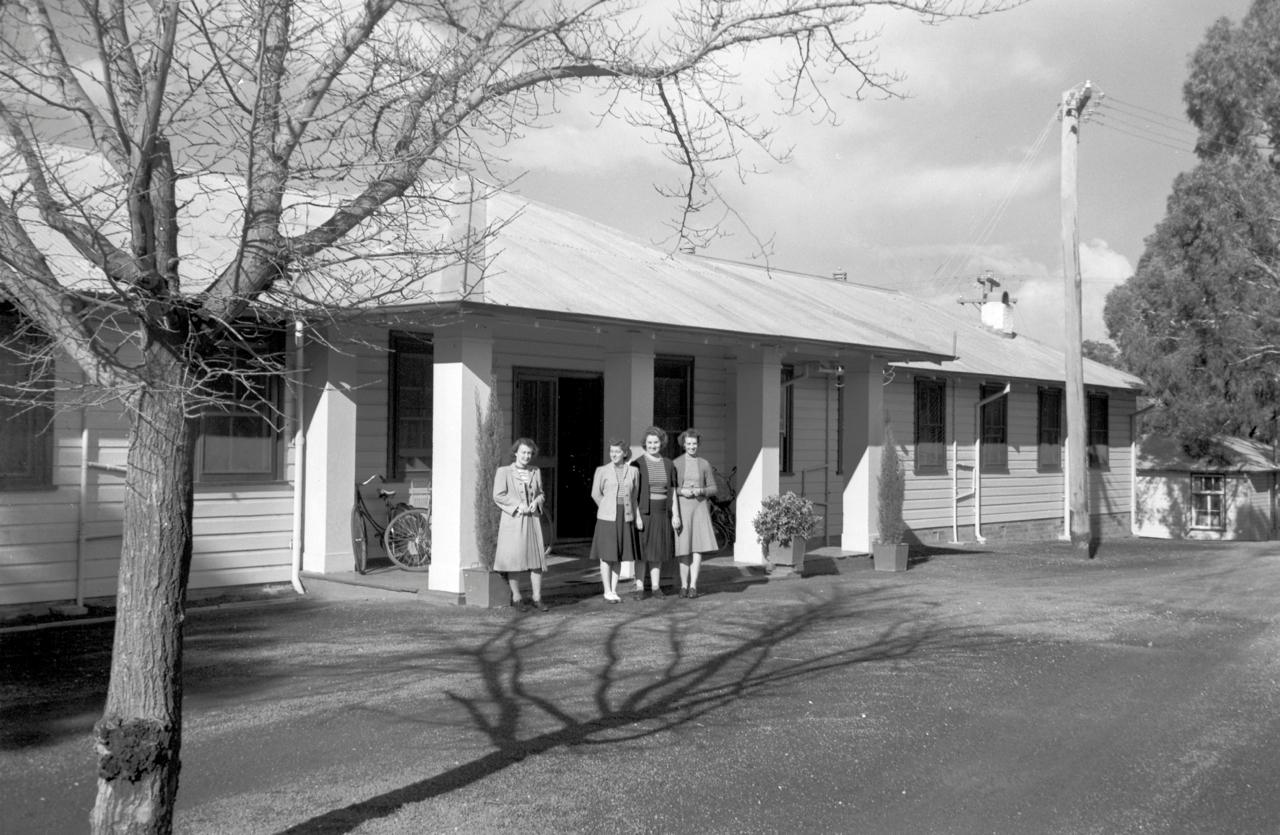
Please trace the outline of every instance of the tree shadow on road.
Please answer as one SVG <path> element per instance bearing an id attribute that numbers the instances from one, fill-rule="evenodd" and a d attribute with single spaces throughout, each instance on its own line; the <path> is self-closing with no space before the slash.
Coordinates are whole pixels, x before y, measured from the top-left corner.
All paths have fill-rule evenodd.
<path id="1" fill-rule="evenodd" d="M 514 619 L 478 644 L 456 646 L 456 652 L 470 659 L 482 683 L 478 693 L 448 693 L 492 746 L 490 753 L 432 776 L 297 823 L 283 835 L 350 832 L 366 822 L 394 815 L 400 808 L 435 798 L 485 779 L 520 761 L 561 748 L 620 744 L 667 732 L 708 716 L 739 700 L 763 697 L 797 682 L 861 664 L 902 659 L 931 646 L 950 647 L 995 641 L 991 635 L 959 634 L 935 622 L 908 617 L 890 601 L 880 600 L 878 606 L 897 608 L 898 618 L 878 620 L 892 624 L 864 641 L 796 658 L 803 645 L 835 630 L 852 630 L 868 611 L 868 593 L 857 595 L 857 603 L 836 590 L 805 604 L 712 619 L 699 615 L 693 606 L 667 610 L 662 617 L 643 612 L 614 621 L 602 640 L 603 653 L 589 698 L 565 701 L 562 682 L 540 685 L 529 668 L 538 668 L 547 646 L 557 638 L 566 620 L 542 617 Z M 637 661 L 637 646 L 663 646 L 650 663 Z"/>

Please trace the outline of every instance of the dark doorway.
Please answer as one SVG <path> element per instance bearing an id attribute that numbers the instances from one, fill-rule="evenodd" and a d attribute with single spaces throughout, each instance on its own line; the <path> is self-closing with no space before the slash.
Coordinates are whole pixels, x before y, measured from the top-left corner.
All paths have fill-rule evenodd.
<path id="1" fill-rule="evenodd" d="M 541 469 L 547 497 L 547 509 L 552 525 L 552 541 L 590 538 L 594 529 L 595 507 L 589 495 L 591 481 L 595 468 L 603 462 L 603 380 L 601 375 L 545 369 L 516 368 L 514 375 L 514 437 L 529 436 L 539 445 L 539 454 L 534 463 Z"/>

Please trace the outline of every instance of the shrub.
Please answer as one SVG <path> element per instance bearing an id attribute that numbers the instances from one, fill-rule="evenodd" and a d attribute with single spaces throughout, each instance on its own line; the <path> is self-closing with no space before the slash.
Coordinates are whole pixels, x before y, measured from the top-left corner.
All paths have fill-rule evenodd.
<path id="1" fill-rule="evenodd" d="M 903 516 L 903 510 L 905 498 L 905 475 L 900 455 L 890 426 L 886 424 L 881 457 L 881 469 L 878 479 L 879 494 L 878 513 L 879 542 L 886 544 L 900 544 L 905 539 L 906 527 Z"/>
<path id="2" fill-rule="evenodd" d="M 760 509 L 752 520 L 759 542 L 767 553 L 772 543 L 776 543 L 782 547 L 790 547 L 793 538 L 808 538 L 823 518 L 815 513 L 813 502 L 790 491 L 765 498 Z"/>
<path id="3" fill-rule="evenodd" d="M 478 550 L 476 563 L 485 569 L 492 570 L 501 512 L 493 500 L 493 482 L 495 471 L 507 461 L 509 443 L 505 437 L 505 429 L 497 393 L 497 380 L 491 377 L 487 407 L 483 408 L 477 400 L 476 411 L 478 432 L 476 443 L 476 484 L 474 497 L 476 522 L 476 546 Z"/>

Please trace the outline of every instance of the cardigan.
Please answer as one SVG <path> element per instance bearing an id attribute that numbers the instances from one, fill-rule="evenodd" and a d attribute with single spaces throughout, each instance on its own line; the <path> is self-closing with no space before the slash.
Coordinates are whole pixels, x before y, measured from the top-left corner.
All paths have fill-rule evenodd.
<path id="1" fill-rule="evenodd" d="M 616 468 L 611 462 L 597 468 L 594 475 L 591 490 L 591 498 L 598 506 L 596 516 L 597 520 L 616 521 L 619 486 Z M 624 464 L 622 489 L 628 494 L 628 499 L 624 504 L 625 522 L 633 522 L 636 512 L 638 493 L 638 482 L 635 469 Z"/>
<path id="2" fill-rule="evenodd" d="M 696 498 L 717 496 L 717 487 L 712 466 L 705 458 L 695 457 L 695 461 L 699 476 L 701 492 Z M 687 455 L 682 455 L 674 461 L 674 465 L 680 480 L 673 486 L 673 493 L 678 494 L 680 488 L 684 486 L 684 477 L 689 459 Z"/>
<path id="3" fill-rule="evenodd" d="M 638 512 L 647 515 L 650 511 L 649 477 L 644 462 L 644 456 L 640 455 L 630 465 L 637 470 L 639 491 L 638 500 Z M 679 478 L 671 459 L 664 457 L 660 457 L 667 474 L 670 493 L 669 503 L 675 518 L 679 519 L 679 508 L 676 500 L 679 483 Z"/>

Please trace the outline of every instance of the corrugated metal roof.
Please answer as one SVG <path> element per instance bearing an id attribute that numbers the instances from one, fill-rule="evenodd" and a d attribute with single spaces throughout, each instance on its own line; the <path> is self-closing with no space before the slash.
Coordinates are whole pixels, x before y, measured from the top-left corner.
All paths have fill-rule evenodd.
<path id="1" fill-rule="evenodd" d="M 1144 470 L 1208 473 L 1239 472 L 1259 473 L 1280 471 L 1280 466 L 1274 461 L 1274 451 L 1270 445 L 1243 438 L 1224 436 L 1216 436 L 1211 439 L 1209 451 L 1204 456 L 1196 457 L 1189 456 L 1182 446 L 1167 436 L 1147 435 L 1140 439 L 1138 448 L 1137 469 Z"/>
<path id="2" fill-rule="evenodd" d="M 313 272 L 299 271 L 302 297 L 352 305 L 358 296 L 384 307 L 414 307 L 464 301 L 460 267 L 447 267 L 427 254 L 468 233 L 468 224 L 495 228 L 495 237 L 485 243 L 483 298 L 466 295 L 467 306 L 579 319 L 629 321 L 653 327 L 737 335 L 762 341 L 873 350 L 910 368 L 997 377 L 1055 381 L 1064 377 L 1062 352 L 1023 336 L 1007 338 L 984 328 L 971 310 L 951 311 L 898 292 L 844 281 L 673 253 L 593 220 L 505 193 L 492 193 L 470 206 L 455 184 L 444 184 L 445 196 L 457 199 L 455 219 L 442 216 L 436 201 L 404 199 L 358 237 L 322 254 Z M 244 184 L 234 177 L 206 172 L 178 181 L 185 218 L 179 240 L 184 290 L 202 290 L 232 257 L 238 244 L 244 204 Z M 127 217 L 96 185 L 114 179 L 99 157 L 62 148 L 66 183 L 113 218 L 101 230 L 127 250 Z M 23 219 L 31 222 L 52 265 L 66 283 L 90 289 L 103 283 L 60 237 L 41 227 L 31 208 L 22 207 Z M 289 196 L 284 223 L 288 230 L 308 229 L 345 195 L 337 192 Z M 1135 389 L 1141 382 L 1131 375 L 1086 360 L 1087 384 Z M 0 169 L 0 180 L 11 183 L 21 179 L 20 167 Z M 469 284 L 476 280 L 477 265 L 469 265 Z"/>
<path id="3" fill-rule="evenodd" d="M 495 245 L 497 252 L 485 278 L 485 304 L 573 316 L 624 318 L 671 327 L 732 332 L 755 337 L 877 348 L 903 356 L 928 354 L 956 360 L 902 362 L 902 367 L 1006 378 L 1060 381 L 1066 376 L 1063 352 L 1022 335 L 1006 336 L 982 326 L 972 309 L 948 310 L 900 292 L 822 277 L 669 253 L 601 223 L 502 194 L 489 199 L 491 218 L 509 218 Z M 1089 385 L 1124 388 L 1139 388 L 1142 382 L 1134 376 L 1086 359 L 1085 378 Z"/>

